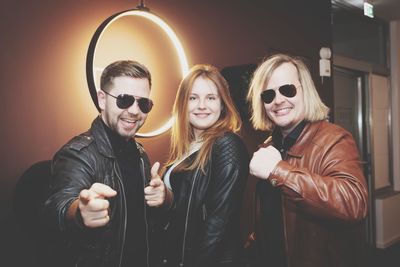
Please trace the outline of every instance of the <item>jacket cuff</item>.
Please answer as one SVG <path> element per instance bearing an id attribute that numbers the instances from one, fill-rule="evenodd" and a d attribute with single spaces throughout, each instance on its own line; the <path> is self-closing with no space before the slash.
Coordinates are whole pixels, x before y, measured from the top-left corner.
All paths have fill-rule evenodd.
<path id="1" fill-rule="evenodd" d="M 73 200 L 72 200 L 68 206 L 67 210 L 67 214 L 65 215 L 66 228 L 68 229 L 77 230 L 79 229 L 80 230 L 84 229 L 85 227 L 81 214 L 78 203 L 73 203 L 78 200 L 79 202 L 78 198 Z M 76 205 L 76 207 L 73 207 L 73 205 Z M 74 209 L 75 210 L 70 210 L 70 209 Z M 69 215 L 68 213 L 72 212 Z"/>
<path id="2" fill-rule="evenodd" d="M 271 184 L 273 187 L 277 187 L 282 186 L 285 182 L 285 181 L 288 176 L 288 171 L 290 164 L 285 161 L 281 160 L 275 167 L 271 173 L 268 178 L 268 180 Z"/>

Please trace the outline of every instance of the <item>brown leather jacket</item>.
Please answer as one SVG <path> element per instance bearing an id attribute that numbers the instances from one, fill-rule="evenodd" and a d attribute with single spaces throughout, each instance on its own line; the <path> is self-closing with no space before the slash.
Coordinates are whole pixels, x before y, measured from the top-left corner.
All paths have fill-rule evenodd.
<path id="1" fill-rule="evenodd" d="M 277 193 L 282 209 L 278 211 L 281 224 L 281 247 L 278 242 L 273 243 L 269 242 L 271 251 L 280 246 L 285 263 L 270 266 L 310 267 L 333 266 L 337 267 L 346 266 L 359 266 L 363 260 L 362 255 L 363 238 L 362 220 L 366 217 L 368 209 L 368 196 L 366 183 L 355 142 L 350 133 L 336 125 L 322 121 L 307 124 L 295 144 L 288 152 L 286 158 L 279 162 L 268 179 L 269 182 L 260 181 L 271 188 Z M 267 239 L 279 232 L 279 225 L 267 225 L 273 216 L 278 216 L 261 204 L 261 220 L 258 224 L 257 230 L 257 239 Z M 266 253 L 265 265 L 271 264 Z M 271 230 L 269 234 L 265 234 L 268 230 L 265 225 L 276 230 Z M 261 202 L 263 201 L 263 192 L 259 190 Z M 270 137 L 264 145 L 271 145 Z"/>

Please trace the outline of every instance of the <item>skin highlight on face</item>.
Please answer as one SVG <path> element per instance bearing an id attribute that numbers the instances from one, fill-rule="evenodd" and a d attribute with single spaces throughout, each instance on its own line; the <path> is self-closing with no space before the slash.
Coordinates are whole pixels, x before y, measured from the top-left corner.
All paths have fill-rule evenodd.
<path id="1" fill-rule="evenodd" d="M 188 109 L 189 120 L 197 140 L 203 131 L 209 128 L 215 124 L 218 120 L 221 114 L 222 109 L 222 105 L 217 86 L 210 80 L 206 78 L 199 76 L 195 81 L 192 88 L 189 96 Z"/>

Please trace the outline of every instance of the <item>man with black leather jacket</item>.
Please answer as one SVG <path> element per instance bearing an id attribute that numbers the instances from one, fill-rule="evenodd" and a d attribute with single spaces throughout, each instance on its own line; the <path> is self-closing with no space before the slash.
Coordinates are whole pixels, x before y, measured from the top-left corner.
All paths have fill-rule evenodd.
<path id="1" fill-rule="evenodd" d="M 106 67 L 102 73 L 98 101 L 101 112 L 87 132 L 75 137 L 60 149 L 53 158 L 52 169 L 51 194 L 45 204 L 45 212 L 50 224 L 54 226 L 61 232 L 66 244 L 65 259 L 60 259 L 57 266 L 150 266 L 151 228 L 151 215 L 158 212 L 155 207 L 166 206 L 172 200 L 172 194 L 165 186 L 158 174 L 159 163 L 155 163 L 151 171 L 148 158 L 142 146 L 134 140 L 135 134 L 145 121 L 153 105 L 149 98 L 151 83 L 151 76 L 147 68 L 138 62 L 128 60 L 115 62 Z"/>

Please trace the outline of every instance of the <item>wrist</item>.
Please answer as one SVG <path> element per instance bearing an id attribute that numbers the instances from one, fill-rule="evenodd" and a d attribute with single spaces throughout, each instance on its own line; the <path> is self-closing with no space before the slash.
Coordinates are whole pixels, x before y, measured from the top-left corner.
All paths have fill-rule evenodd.
<path id="1" fill-rule="evenodd" d="M 74 226 L 80 228 L 84 228 L 84 224 L 83 219 L 81 215 L 81 212 L 79 208 L 79 197 L 72 202 L 67 211 L 66 216 L 67 224 L 71 226 Z"/>

